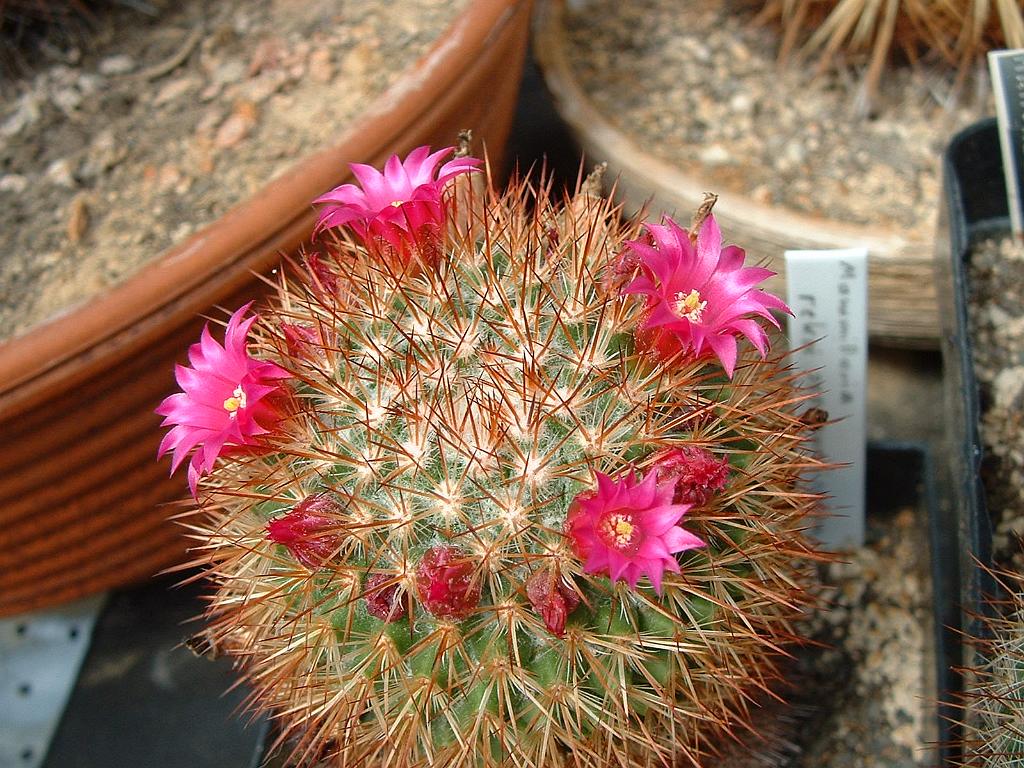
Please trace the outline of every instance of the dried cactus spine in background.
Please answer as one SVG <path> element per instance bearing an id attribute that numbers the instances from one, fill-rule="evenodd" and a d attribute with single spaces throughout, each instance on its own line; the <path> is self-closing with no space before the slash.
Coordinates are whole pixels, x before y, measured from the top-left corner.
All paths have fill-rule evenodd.
<path id="1" fill-rule="evenodd" d="M 806 53 L 820 53 L 820 69 L 833 65 L 841 54 L 855 61 L 862 57 L 868 64 L 864 84 L 866 101 L 875 96 L 885 67 L 895 50 L 912 62 L 930 56 L 942 60 L 963 73 L 989 50 L 1005 47 L 1013 48 L 1024 47 L 1024 13 L 1018 0 L 887 0 L 883 2 L 868 0 L 764 0 L 760 19 L 777 20 L 783 25 L 782 54 L 784 58 L 801 46 Z"/>
<path id="2" fill-rule="evenodd" d="M 797 376 L 769 354 L 754 318 L 785 306 L 756 289 L 763 272 L 742 266 L 743 251 L 722 244 L 712 217 L 689 233 L 667 222 L 664 230 L 621 221 L 610 203 L 581 190 L 559 207 L 547 189 L 516 182 L 504 196 L 463 184 L 474 163 L 420 151 L 377 172 L 361 167 L 362 198 L 352 186 L 326 199 L 325 223 L 359 208 L 363 231 L 338 230 L 294 283 L 282 283 L 278 309 L 259 318 L 252 358 L 292 372 L 293 409 L 268 433 L 245 435 L 213 468 L 196 461 L 201 509 L 194 521 L 202 560 L 219 588 L 210 608 L 211 635 L 246 668 L 256 706 L 273 711 L 296 762 L 338 765 L 648 765 L 704 761 L 722 740 L 743 735 L 751 700 L 771 685 L 779 647 L 791 639 L 791 621 L 807 600 L 803 562 L 814 554 L 801 533 L 816 499 L 795 486 L 798 475 L 821 465 L 807 454 Z M 658 335 L 657 350 L 633 344 L 636 330 Z"/>

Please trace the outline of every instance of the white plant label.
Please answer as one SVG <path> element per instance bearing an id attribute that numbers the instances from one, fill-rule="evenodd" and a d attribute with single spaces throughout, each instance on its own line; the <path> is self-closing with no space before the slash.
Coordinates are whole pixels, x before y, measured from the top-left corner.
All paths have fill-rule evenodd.
<path id="1" fill-rule="evenodd" d="M 92 631 L 105 599 L 103 594 L 51 609 L 0 619 L 0 752 L 0 768 L 35 768 L 43 764 L 50 741 L 54 734 L 76 681 L 80 667 L 89 647 Z"/>
<path id="2" fill-rule="evenodd" d="M 1024 50 L 989 51 L 988 58 L 994 94 L 1005 180 L 1007 191 L 1011 229 L 1018 239 L 1024 236 L 1024 190 L 1022 186 L 1024 182 Z"/>
<path id="3" fill-rule="evenodd" d="M 815 432 L 816 448 L 825 460 L 842 465 L 834 470 L 818 474 L 811 480 L 815 490 L 825 494 L 827 514 L 819 523 L 816 534 L 826 547 L 835 550 L 847 550 L 863 545 L 865 530 L 867 334 L 867 250 L 862 248 L 835 250 L 788 250 L 785 254 L 788 303 L 795 316 L 789 320 L 789 338 L 796 368 L 810 372 L 806 383 L 821 394 L 806 407 L 818 407 L 827 412 L 831 423 Z"/>

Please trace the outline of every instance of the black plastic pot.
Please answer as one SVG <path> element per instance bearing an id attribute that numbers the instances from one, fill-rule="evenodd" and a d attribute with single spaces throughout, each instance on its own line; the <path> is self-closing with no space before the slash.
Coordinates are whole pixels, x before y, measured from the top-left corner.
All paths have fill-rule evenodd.
<path id="1" fill-rule="evenodd" d="M 941 481 L 946 491 L 934 519 L 933 538 L 944 551 L 935 589 L 959 597 L 959 605 L 947 604 L 940 618 L 947 628 L 943 639 L 947 661 L 945 701 L 955 701 L 960 689 L 959 674 L 953 669 L 972 665 L 971 650 L 961 638 L 984 636 L 985 629 L 981 619 L 987 612 L 985 597 L 995 595 L 995 584 L 985 568 L 991 565 L 992 527 L 981 477 L 983 453 L 979 424 L 981 415 L 968 313 L 969 290 L 968 275 L 972 248 L 983 239 L 1009 234 L 1008 207 L 996 120 L 990 119 L 974 124 L 953 137 L 943 157 L 944 204 L 941 213 L 936 251 L 936 265 L 942 327 L 941 345 L 944 358 L 947 424 L 947 470 Z M 943 740 L 948 743 L 956 741 L 956 725 L 949 725 Z M 959 713 L 948 704 L 946 713 L 954 722 Z"/>
<path id="2" fill-rule="evenodd" d="M 979 426 L 981 416 L 968 317 L 968 271 L 972 248 L 981 240 L 1009 233 L 1007 201 L 996 121 L 991 119 L 976 124 L 956 135 L 950 143 L 943 159 L 944 199 L 937 256 L 938 274 L 942 298 L 943 344 L 948 417 L 947 430 L 950 463 L 949 512 L 958 543 L 958 560 L 961 603 L 965 613 L 961 629 L 971 633 L 983 608 L 983 596 L 992 594 L 992 584 L 982 568 L 991 564 L 992 531 L 981 478 L 983 451 Z"/>

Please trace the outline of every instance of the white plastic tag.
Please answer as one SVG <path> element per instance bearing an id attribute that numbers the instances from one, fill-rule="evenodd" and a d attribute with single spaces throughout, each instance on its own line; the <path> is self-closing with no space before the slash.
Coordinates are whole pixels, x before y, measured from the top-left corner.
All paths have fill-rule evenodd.
<path id="1" fill-rule="evenodd" d="M 76 681 L 79 669 L 89 647 L 92 631 L 106 596 L 98 595 L 52 609 L 0 619 L 0 768 L 35 768 L 43 763 L 48 747 Z"/>
<path id="2" fill-rule="evenodd" d="M 1011 229 L 1018 239 L 1024 234 L 1024 190 L 1022 186 L 1024 182 L 1024 50 L 989 51 L 988 59 L 994 94 L 1005 180 L 1007 191 Z"/>
<path id="3" fill-rule="evenodd" d="M 846 550 L 863 545 L 865 528 L 867 336 L 867 250 L 862 248 L 835 250 L 790 250 L 785 253 L 788 304 L 796 316 L 789 321 L 789 337 L 797 368 L 810 372 L 807 384 L 821 393 L 808 407 L 818 407 L 827 412 L 831 423 L 815 432 L 816 448 L 826 460 L 842 466 L 812 478 L 814 489 L 826 494 L 826 514 L 815 531 L 822 543 L 831 550 Z"/>

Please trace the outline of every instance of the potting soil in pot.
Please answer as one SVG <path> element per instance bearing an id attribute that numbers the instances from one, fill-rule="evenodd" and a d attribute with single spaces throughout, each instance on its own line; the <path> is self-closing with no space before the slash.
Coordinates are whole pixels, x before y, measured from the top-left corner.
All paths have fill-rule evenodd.
<path id="1" fill-rule="evenodd" d="M 974 249 L 969 264 L 969 309 L 975 373 L 979 384 L 982 415 L 981 429 L 985 455 L 982 471 L 987 503 L 994 526 L 993 556 L 997 564 L 1024 573 L 1024 555 L 1021 544 L 1024 533 L 1024 246 L 1008 238 L 983 242 Z"/>
<path id="2" fill-rule="evenodd" d="M 754 25 L 758 5 L 738 0 L 713 0 L 709 2 L 587 0 L 568 4 L 565 25 L 570 65 L 584 90 L 605 116 L 641 148 L 685 172 L 709 181 L 709 186 L 748 196 L 762 204 L 775 205 L 845 223 L 897 227 L 908 240 L 928 240 L 932 236 L 939 192 L 938 157 L 951 132 L 975 119 L 979 111 L 962 92 L 956 99 L 951 74 L 923 67 L 893 69 L 885 75 L 870 117 L 856 117 L 861 75 L 857 70 L 814 77 L 814 63 L 778 65 L 779 32 L 775 27 Z"/>
<path id="3" fill-rule="evenodd" d="M 0 83 L 0 339 L 17 334 L 57 312 L 86 300 L 136 270 L 142 263 L 211 222 L 310 153 L 339 137 L 358 114 L 423 55 L 469 0 L 222 0 L 218 2 L 150 0 L 153 16 L 126 7 L 101 16 L 87 46 L 66 50 L 44 49 L 43 63 L 16 82 Z"/>

